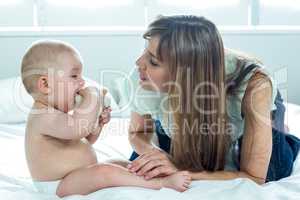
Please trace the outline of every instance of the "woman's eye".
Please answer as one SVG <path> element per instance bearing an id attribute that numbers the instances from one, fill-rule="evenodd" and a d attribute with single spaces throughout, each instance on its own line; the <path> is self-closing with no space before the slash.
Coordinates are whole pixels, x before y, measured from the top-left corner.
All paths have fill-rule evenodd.
<path id="1" fill-rule="evenodd" d="M 158 63 L 153 61 L 154 60 L 150 59 L 150 64 L 154 66 L 158 66 Z"/>
<path id="2" fill-rule="evenodd" d="M 77 75 L 72 75 L 72 78 L 77 78 Z"/>

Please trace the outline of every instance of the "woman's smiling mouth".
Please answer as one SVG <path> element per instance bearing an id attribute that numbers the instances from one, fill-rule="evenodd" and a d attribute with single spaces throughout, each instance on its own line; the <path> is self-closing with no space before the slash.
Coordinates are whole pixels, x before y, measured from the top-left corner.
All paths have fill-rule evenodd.
<path id="1" fill-rule="evenodd" d="M 144 76 L 140 74 L 139 77 L 141 81 L 147 81 L 147 78 Z"/>

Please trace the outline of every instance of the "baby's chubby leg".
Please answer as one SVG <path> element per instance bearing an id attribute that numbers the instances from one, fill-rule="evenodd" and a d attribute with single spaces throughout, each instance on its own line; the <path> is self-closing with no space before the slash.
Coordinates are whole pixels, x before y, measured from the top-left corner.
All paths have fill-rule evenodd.
<path id="1" fill-rule="evenodd" d="M 132 186 L 143 187 L 153 189 L 160 189 L 163 187 L 167 187 L 175 189 L 179 191 L 185 191 L 190 183 L 191 182 L 190 177 L 187 172 L 178 172 L 170 176 L 163 178 L 158 178 L 152 179 L 147 181 L 142 177 L 137 176 L 131 173 L 125 168 L 121 166 L 109 163 L 105 164 L 97 164 L 84 168 L 76 170 L 67 175 L 60 183 L 56 192 L 56 194 L 60 197 L 77 194 L 82 195 L 86 195 L 101 189 L 109 187 L 124 186 Z"/>
<path id="2" fill-rule="evenodd" d="M 105 160 L 105 163 L 108 163 L 121 166 L 125 168 L 127 168 L 127 165 L 130 164 L 130 161 L 117 159 L 108 159 L 110 160 Z"/>

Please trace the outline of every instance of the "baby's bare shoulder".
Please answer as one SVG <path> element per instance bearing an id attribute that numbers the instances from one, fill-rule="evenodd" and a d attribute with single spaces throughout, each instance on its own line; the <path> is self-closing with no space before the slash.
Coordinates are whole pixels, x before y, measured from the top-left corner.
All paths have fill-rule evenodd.
<path id="1" fill-rule="evenodd" d="M 34 110 L 32 109 L 28 117 L 27 124 L 27 131 L 28 131 L 36 133 L 43 134 L 50 130 L 49 127 L 52 129 L 58 128 L 59 124 L 54 122 L 56 122 L 56 120 L 55 119 L 59 113 L 55 112 L 56 111 L 42 110 Z"/>

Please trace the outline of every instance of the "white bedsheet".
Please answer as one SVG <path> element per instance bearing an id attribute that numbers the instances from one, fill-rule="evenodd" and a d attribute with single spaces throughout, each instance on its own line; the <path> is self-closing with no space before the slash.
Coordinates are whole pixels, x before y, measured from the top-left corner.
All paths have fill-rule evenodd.
<path id="1" fill-rule="evenodd" d="M 194 181 L 189 190 L 183 193 L 179 193 L 173 190 L 165 189 L 158 191 L 147 189 L 131 187 L 119 187 L 100 190 L 87 196 L 82 196 L 78 195 L 67 197 L 66 199 L 76 200 L 80 199 L 99 200 L 125 200 L 164 199 L 182 199 L 186 200 L 225 199 L 237 200 L 258 199 L 296 199 L 300 200 L 300 155 L 295 163 L 293 175 L 277 182 L 273 182 L 260 186 L 249 180 L 245 179 L 237 179 L 229 181 Z M 0 200 L 36 200 L 59 199 L 56 196 L 37 193 L 32 185 L 25 159 L 24 150 L 24 124 L 8 125 L 0 123 Z M 97 154 L 100 160 L 120 158 L 127 159 L 132 151 L 128 143 L 127 136 L 128 119 L 120 119 L 114 118 L 104 130 L 99 141 L 94 145 L 97 150 Z"/>

